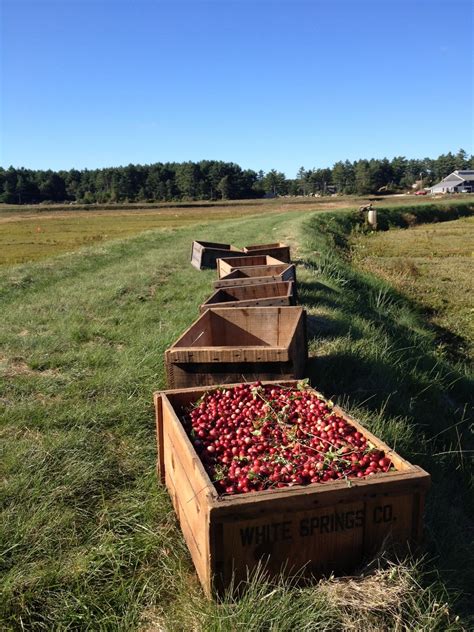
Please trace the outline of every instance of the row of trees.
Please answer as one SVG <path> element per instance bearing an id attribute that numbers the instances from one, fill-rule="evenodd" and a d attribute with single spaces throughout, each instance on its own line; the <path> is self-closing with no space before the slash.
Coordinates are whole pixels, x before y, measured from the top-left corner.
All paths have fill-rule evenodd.
<path id="1" fill-rule="evenodd" d="M 364 195 L 405 190 L 421 180 L 424 186 L 437 182 L 456 169 L 474 168 L 474 158 L 461 149 L 456 154 L 448 153 L 433 159 L 411 160 L 404 157 L 338 162 L 331 168 L 305 170 L 302 166 L 295 179 L 287 179 L 285 174 L 273 169 L 267 173 L 244 170 L 237 164 L 218 161 L 209 161 L 177 163 L 161 163 L 91 170 L 47 171 L 11 167 L 7 169 L 0 168 L 0 202 L 15 204 L 27 204 L 43 202 L 65 202 L 92 203 L 191 200 L 243 199 L 262 197 L 266 195 L 322 195 L 333 193 Z"/>
<path id="2" fill-rule="evenodd" d="M 426 158 L 419 160 L 396 157 L 391 160 L 381 159 L 360 160 L 352 162 L 346 160 L 335 163 L 332 169 L 320 169 L 306 170 L 302 166 L 297 175 L 298 191 L 304 195 L 331 192 L 360 195 L 395 192 L 410 189 L 416 182 L 420 185 L 427 186 L 434 184 L 456 170 L 470 169 L 474 168 L 474 156 L 468 156 L 464 150 L 460 149 L 456 154 L 450 153 L 441 155 L 435 159 Z"/>

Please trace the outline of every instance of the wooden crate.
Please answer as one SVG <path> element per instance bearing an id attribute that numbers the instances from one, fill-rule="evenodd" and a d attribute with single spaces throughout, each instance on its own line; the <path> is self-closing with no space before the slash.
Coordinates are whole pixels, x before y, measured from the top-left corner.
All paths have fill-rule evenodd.
<path id="1" fill-rule="evenodd" d="M 238 380 L 275 379 L 288 379 L 303 377 L 307 359 L 306 314 L 302 307 L 261 307 L 235 308 L 210 308 L 195 321 L 191 326 L 165 353 L 165 362 L 168 388 L 178 388 L 234 382 Z"/>
<path id="2" fill-rule="evenodd" d="M 430 476 L 419 467 L 410 464 L 338 407 L 334 410 L 344 417 L 392 460 L 396 470 L 364 478 L 313 484 L 282 489 L 268 490 L 233 496 L 219 496 L 191 443 L 179 419 L 188 406 L 200 398 L 206 389 L 193 388 L 155 393 L 156 423 L 158 450 L 158 471 L 170 494 L 186 541 L 202 585 L 207 593 L 220 592 L 230 585 L 233 571 L 237 582 L 261 560 L 266 562 L 269 572 L 276 574 L 282 569 L 288 574 L 304 569 L 303 575 L 309 577 L 332 573 L 350 572 L 389 542 L 399 545 L 416 544 L 421 540 L 424 499 L 430 484 Z"/>
<path id="3" fill-rule="evenodd" d="M 221 278 L 237 269 L 256 267 L 280 265 L 285 263 L 267 255 L 254 255 L 250 256 L 239 257 L 238 261 L 232 258 L 219 258 L 217 261 L 218 278 Z"/>
<path id="4" fill-rule="evenodd" d="M 220 279 L 216 280 L 213 284 L 215 289 L 246 285 L 253 285 L 265 283 L 271 283 L 281 281 L 292 281 L 296 284 L 296 271 L 294 264 L 279 264 L 277 265 L 268 265 L 238 268 L 234 270 Z"/>
<path id="5" fill-rule="evenodd" d="M 217 289 L 200 307 L 201 314 L 211 307 L 250 307 L 273 306 L 286 306 L 295 305 L 296 301 L 296 284 L 291 281 L 285 282 L 281 281 L 279 282 L 268 283 L 253 285 L 247 285 L 231 287 L 226 289 Z"/>
<path id="6" fill-rule="evenodd" d="M 247 256 L 243 251 L 229 244 L 201 241 L 193 241 L 191 256 L 191 263 L 196 269 L 211 268 L 215 268 L 217 259 L 224 257 L 229 258 Z"/>
<path id="7" fill-rule="evenodd" d="M 276 243 L 253 245 L 244 247 L 243 252 L 250 254 L 265 254 L 273 257 L 283 262 L 289 263 L 291 262 L 290 253 L 290 249 L 288 245 L 278 242 Z"/>

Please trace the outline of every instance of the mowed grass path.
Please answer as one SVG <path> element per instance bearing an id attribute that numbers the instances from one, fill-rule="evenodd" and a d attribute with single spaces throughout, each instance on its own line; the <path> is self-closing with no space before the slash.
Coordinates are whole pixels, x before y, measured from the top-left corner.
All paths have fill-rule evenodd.
<path id="1" fill-rule="evenodd" d="M 198 306 L 210 293 L 215 271 L 196 271 L 189 263 L 192 238 L 206 236 L 239 244 L 290 238 L 299 220 L 281 214 L 209 227 L 154 232 L 31 265 L 2 269 L 0 288 L 3 311 L 0 340 L 4 505 L 2 534 L 4 600 L 9 625 L 52 630 L 91 624 L 91 629 L 130 629 L 139 622 L 144 604 L 154 594 L 158 605 L 175 595 L 179 583 L 196 581 L 165 490 L 158 486 L 155 472 L 156 452 L 152 391 L 164 387 L 163 352 L 198 315 Z"/>
<path id="2" fill-rule="evenodd" d="M 473 576 L 467 535 L 472 519 L 472 503 L 464 502 L 468 467 L 451 445 L 453 436 L 463 442 L 468 422 L 465 413 L 466 383 L 458 368 L 433 351 L 434 338 L 416 311 L 388 287 L 354 273 L 345 258 L 339 258 L 337 246 L 352 223 L 348 214 L 296 214 L 289 212 L 148 233 L 32 264 L 2 268 L 0 275 L 0 299 L 4 307 L 0 335 L 3 506 L 1 532 L 3 596 L 0 611 L 5 629 L 46 630 L 258 630 L 462 630 L 452 596 L 445 593 L 445 585 L 465 591 Z M 423 565 L 411 559 L 402 564 L 382 565 L 378 572 L 354 583 L 330 581 L 302 590 L 283 582 L 271 585 L 256 577 L 246 597 L 237 603 L 230 598 L 218 606 L 204 600 L 165 489 L 159 485 L 155 472 L 156 452 L 152 391 L 164 387 L 163 352 L 197 316 L 198 306 L 210 293 L 214 271 L 197 271 L 189 265 L 191 240 L 197 237 L 243 244 L 279 240 L 289 242 L 298 265 L 300 295 L 309 312 L 310 342 L 313 357 L 308 368 L 313 383 L 337 399 L 407 457 L 431 470 L 436 484 L 427 515 L 429 563 Z"/>

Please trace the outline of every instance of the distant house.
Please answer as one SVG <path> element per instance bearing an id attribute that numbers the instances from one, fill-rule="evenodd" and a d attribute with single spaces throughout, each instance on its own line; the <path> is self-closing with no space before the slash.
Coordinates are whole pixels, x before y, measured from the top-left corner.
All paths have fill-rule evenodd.
<path id="1" fill-rule="evenodd" d="M 470 193 L 474 192 L 474 170 L 456 170 L 441 181 L 429 189 L 432 194 L 441 193 Z"/>

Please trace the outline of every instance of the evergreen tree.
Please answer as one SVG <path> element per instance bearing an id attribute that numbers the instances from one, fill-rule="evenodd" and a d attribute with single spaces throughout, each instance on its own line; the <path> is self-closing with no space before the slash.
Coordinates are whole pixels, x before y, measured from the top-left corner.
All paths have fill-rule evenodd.
<path id="1" fill-rule="evenodd" d="M 264 187 L 266 193 L 270 193 L 274 195 L 282 195 L 285 191 L 285 184 L 286 178 L 284 173 L 276 171 L 277 170 L 273 169 L 265 175 L 264 180 Z"/>
<path id="2" fill-rule="evenodd" d="M 355 169 L 355 192 L 359 195 L 365 195 L 370 193 L 374 191 L 374 186 L 372 180 L 372 176 L 371 171 L 369 167 L 369 162 L 366 160 L 360 160 L 355 163 L 354 171 Z"/>
<path id="3" fill-rule="evenodd" d="M 266 174 L 262 171 L 244 170 L 235 163 L 211 160 L 204 160 L 197 163 L 160 163 L 91 170 L 85 169 L 64 171 L 16 169 L 12 167 L 5 169 L 0 168 L 0 202 L 15 204 L 35 203 L 45 201 L 63 202 L 69 200 L 91 203 L 155 200 L 166 201 L 185 199 L 231 199 L 260 197 L 267 193 L 281 195 L 289 193 L 293 195 L 326 194 L 332 184 L 338 193 L 363 195 L 409 188 L 422 177 L 424 185 L 438 181 L 457 169 L 474 168 L 474 160 L 462 148 L 456 153 L 443 154 L 434 159 L 429 158 L 410 160 L 400 155 L 390 161 L 386 158 L 365 160 L 337 162 L 330 168 L 310 169 L 300 168 L 295 179 L 287 179 L 283 173 L 273 169 Z"/>

